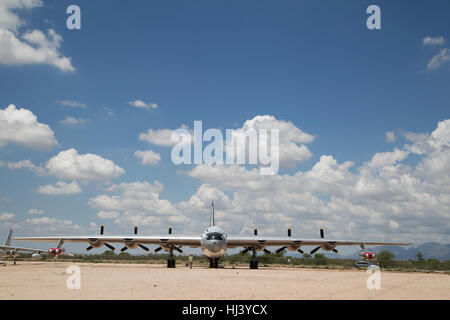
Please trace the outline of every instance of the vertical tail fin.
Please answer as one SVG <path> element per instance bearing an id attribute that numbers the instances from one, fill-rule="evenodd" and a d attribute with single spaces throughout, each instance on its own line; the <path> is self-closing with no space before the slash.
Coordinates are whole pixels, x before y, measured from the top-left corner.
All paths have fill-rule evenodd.
<path id="1" fill-rule="evenodd" d="M 212 207 L 210 219 L 210 226 L 214 226 L 215 225 L 214 216 L 214 203 L 212 200 Z"/>
<path id="2" fill-rule="evenodd" d="M 6 238 L 4 246 L 10 246 L 11 242 L 11 239 L 13 230 L 11 229 L 9 232 L 7 239 Z"/>

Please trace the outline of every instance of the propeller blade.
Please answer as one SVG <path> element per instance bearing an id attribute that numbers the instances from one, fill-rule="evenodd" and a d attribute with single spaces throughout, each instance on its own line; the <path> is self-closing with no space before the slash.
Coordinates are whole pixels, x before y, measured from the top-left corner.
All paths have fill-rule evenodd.
<path id="1" fill-rule="evenodd" d="M 145 246 L 141 244 L 139 244 L 139 247 L 143 249 L 148 252 L 149 251 L 151 250 Z"/>
<path id="2" fill-rule="evenodd" d="M 303 255 L 304 253 L 304 251 L 300 249 L 296 250 Z"/>
<path id="3" fill-rule="evenodd" d="M 126 246 L 120 249 L 122 250 L 119 251 L 123 252 L 127 250 L 128 248 Z"/>
<path id="4" fill-rule="evenodd" d="M 311 250 L 310 254 L 312 255 L 313 254 L 321 248 L 319 245 L 318 247 L 317 247 L 312 250 Z"/>
<path id="5" fill-rule="evenodd" d="M 275 251 L 277 254 L 281 252 L 287 248 L 288 247 L 284 246 L 280 248 Z"/>
<path id="6" fill-rule="evenodd" d="M 254 236 L 257 236 L 258 233 L 257 228 L 254 228 Z"/>
<path id="7" fill-rule="evenodd" d="M 86 248 L 86 251 L 88 251 L 94 248 L 91 246 L 90 246 Z"/>
<path id="8" fill-rule="evenodd" d="M 183 253 L 183 250 L 181 249 L 179 248 L 181 247 L 173 246 L 173 250 L 174 249 L 180 253 Z"/>
<path id="9" fill-rule="evenodd" d="M 100 235 L 103 235 L 104 231 L 104 225 L 101 225 L 100 230 Z"/>
<path id="10" fill-rule="evenodd" d="M 270 253 L 272 252 L 267 249 L 262 250 L 267 254 L 272 254 Z"/>
<path id="11" fill-rule="evenodd" d="M 162 251 L 162 247 L 157 247 L 159 248 L 156 248 L 154 252 L 156 253 L 160 251 L 161 249 Z"/>
<path id="12" fill-rule="evenodd" d="M 323 238 L 324 238 L 324 229 L 322 228 L 320 228 L 320 237 Z"/>
<path id="13" fill-rule="evenodd" d="M 248 247 L 246 248 L 240 252 L 242 253 L 240 254 L 245 254 L 246 253 L 251 249 Z"/>
<path id="14" fill-rule="evenodd" d="M 337 253 L 340 252 L 336 249 L 332 249 L 333 252 Z"/>
<path id="15" fill-rule="evenodd" d="M 172 234 L 172 227 L 169 227 L 168 234 Z"/>
<path id="16" fill-rule="evenodd" d="M 291 228 L 288 228 L 288 237 L 291 237 Z"/>
<path id="17" fill-rule="evenodd" d="M 138 227 L 136 225 L 134 228 L 134 234 L 136 235 L 138 231 Z"/>
<path id="18" fill-rule="evenodd" d="M 114 251 L 115 249 L 116 248 L 112 246 L 107 243 L 104 243 L 105 246 Z"/>

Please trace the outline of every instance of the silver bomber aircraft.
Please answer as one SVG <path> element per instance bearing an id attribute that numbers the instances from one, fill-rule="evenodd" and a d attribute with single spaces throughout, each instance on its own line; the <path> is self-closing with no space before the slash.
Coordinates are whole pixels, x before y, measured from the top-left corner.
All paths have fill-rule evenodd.
<path id="1" fill-rule="evenodd" d="M 169 228 L 168 235 L 154 236 L 137 236 L 137 227 L 134 227 L 134 236 L 103 236 L 104 226 L 101 226 L 100 235 L 88 236 L 71 236 L 63 237 L 59 236 L 49 237 L 16 237 L 14 240 L 44 242 L 56 241 L 60 244 L 65 242 L 78 243 L 89 243 L 88 250 L 105 246 L 112 250 L 116 250 L 111 244 L 122 244 L 125 246 L 120 250 L 121 252 L 139 247 L 147 251 L 151 250 L 144 245 L 158 245 L 154 253 L 163 250 L 169 252 L 169 257 L 167 263 L 168 268 L 175 268 L 174 250 L 183 253 L 181 247 L 184 246 L 195 248 L 201 247 L 204 254 L 210 261 L 210 268 L 218 268 L 219 259 L 223 256 L 228 248 L 233 248 L 244 247 L 243 253 L 250 251 L 252 252 L 252 258 L 250 262 L 250 269 L 258 269 L 257 252 L 262 251 L 270 253 L 267 247 L 279 247 L 274 251 L 278 253 L 286 249 L 293 251 L 297 251 L 303 254 L 304 252 L 301 248 L 305 246 L 315 246 L 309 253 L 313 254 L 319 250 L 338 252 L 336 246 L 348 246 L 359 245 L 361 249 L 365 250 L 366 245 L 409 245 L 412 243 L 401 243 L 355 240 L 337 240 L 325 238 L 323 229 L 320 229 L 320 239 L 309 239 L 295 238 L 291 236 L 291 229 L 288 229 L 288 237 L 266 237 L 258 236 L 257 229 L 254 229 L 254 237 L 233 236 L 229 236 L 219 227 L 215 226 L 214 215 L 214 203 L 212 203 L 212 207 L 210 219 L 210 226 L 199 236 L 172 236 L 172 228 Z"/>
<path id="2" fill-rule="evenodd" d="M 5 241 L 4 245 L 0 245 L 0 252 L 1 250 L 0 256 L 5 257 L 9 257 L 13 258 L 14 264 L 16 264 L 16 259 L 17 255 L 21 252 L 33 252 L 32 257 L 36 259 L 42 258 L 41 257 L 41 253 L 45 253 L 47 251 L 45 250 L 36 249 L 30 248 L 25 248 L 16 246 L 12 246 L 11 243 L 12 234 L 13 230 L 11 229 Z"/>

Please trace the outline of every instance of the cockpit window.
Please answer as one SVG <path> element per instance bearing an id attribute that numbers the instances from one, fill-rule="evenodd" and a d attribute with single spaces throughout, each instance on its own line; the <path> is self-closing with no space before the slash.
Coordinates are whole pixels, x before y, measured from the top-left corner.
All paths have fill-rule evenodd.
<path id="1" fill-rule="evenodd" d="M 207 234 L 207 239 L 205 240 L 224 240 L 224 238 L 222 234 L 217 232 L 215 232 Z"/>

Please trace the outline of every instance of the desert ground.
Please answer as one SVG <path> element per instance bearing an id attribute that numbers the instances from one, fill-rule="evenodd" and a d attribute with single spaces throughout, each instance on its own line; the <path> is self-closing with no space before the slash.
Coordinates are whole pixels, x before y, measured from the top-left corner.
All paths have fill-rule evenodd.
<path id="1" fill-rule="evenodd" d="M 341 270 L 293 268 L 261 268 L 257 270 L 242 268 L 209 269 L 202 267 L 188 268 L 181 264 L 175 269 L 167 269 L 164 265 L 144 264 L 131 264 L 75 263 L 81 270 L 80 289 L 68 289 L 66 283 L 69 276 L 65 270 L 74 263 L 66 262 L 39 262 L 20 261 L 15 265 L 8 261 L 0 267 L 0 299 L 193 299 L 340 299 L 450 299 L 450 276 L 446 274 L 430 273 L 381 271 L 381 288 L 369 290 L 366 283 L 369 276 L 365 270 Z"/>

